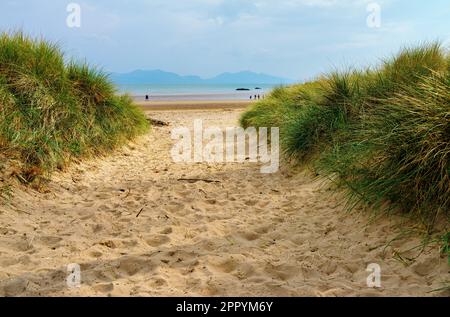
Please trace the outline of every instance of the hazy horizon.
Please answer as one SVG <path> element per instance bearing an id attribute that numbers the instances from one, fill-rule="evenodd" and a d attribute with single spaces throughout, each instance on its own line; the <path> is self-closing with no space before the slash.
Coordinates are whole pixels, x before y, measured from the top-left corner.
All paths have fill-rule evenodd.
<path id="1" fill-rule="evenodd" d="M 172 73 L 183 77 L 187 77 L 191 76 L 198 77 L 203 80 L 207 80 L 212 79 L 221 75 L 228 74 L 229 74 L 252 73 L 258 75 L 267 75 L 271 76 L 278 77 L 272 74 L 261 72 L 252 71 L 247 69 L 245 69 L 238 71 L 231 72 L 227 71 L 225 71 L 215 74 L 213 74 L 209 76 L 202 76 L 194 73 L 186 74 L 180 74 L 176 72 L 172 71 L 168 71 L 163 69 L 150 69 L 136 68 L 138 69 L 133 69 L 128 71 L 122 72 L 110 72 L 113 74 L 129 74 L 137 72 L 155 72 Z M 294 80 L 291 78 L 283 78 L 285 79 Z"/>
<path id="2" fill-rule="evenodd" d="M 288 0 L 280 1 L 258 0 L 254 1 L 232 0 L 189 0 L 183 1 L 137 0 L 131 5 L 117 1 L 91 0 L 74 1 L 81 9 L 80 27 L 68 27 L 67 18 L 71 13 L 66 10 L 71 1 L 29 0 L 7 0 L 0 4 L 0 31 L 22 30 L 26 33 L 58 42 L 69 56 L 87 61 L 112 73 L 126 73 L 136 70 L 153 70 L 158 69 L 183 75 L 196 75 L 206 79 L 225 72 L 251 71 L 296 80 L 308 79 L 334 68 L 367 66 L 379 62 L 379 58 L 394 55 L 401 47 L 413 45 L 419 42 L 439 40 L 446 44 L 450 43 L 450 7 L 447 0 L 437 0 L 432 2 L 392 0 L 375 1 L 357 0 Z M 367 20 L 378 13 L 379 25 L 370 25 Z"/>

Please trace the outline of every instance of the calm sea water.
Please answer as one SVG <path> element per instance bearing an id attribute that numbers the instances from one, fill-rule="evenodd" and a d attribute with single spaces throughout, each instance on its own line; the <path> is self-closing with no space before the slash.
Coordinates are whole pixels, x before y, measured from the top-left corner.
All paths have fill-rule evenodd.
<path id="1" fill-rule="evenodd" d="M 119 85 L 119 91 L 122 93 L 127 93 L 134 97 L 136 100 L 144 99 L 145 95 L 149 95 L 150 100 L 159 101 L 186 100 L 247 100 L 256 95 L 261 97 L 271 91 L 276 86 L 272 85 L 250 84 L 231 84 L 221 85 L 217 84 L 197 85 L 153 85 L 155 84 L 141 85 Z M 248 91 L 237 91 L 238 88 L 251 89 Z"/>

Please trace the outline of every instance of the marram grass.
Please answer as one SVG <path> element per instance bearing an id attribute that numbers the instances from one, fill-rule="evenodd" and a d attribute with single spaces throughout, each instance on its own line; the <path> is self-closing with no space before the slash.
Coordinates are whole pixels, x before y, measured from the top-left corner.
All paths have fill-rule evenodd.
<path id="1" fill-rule="evenodd" d="M 148 129 L 148 124 L 143 113 L 133 105 L 132 100 L 126 96 L 118 96 L 114 87 L 105 74 L 87 65 L 73 62 L 65 62 L 63 54 L 57 46 L 43 40 L 32 39 L 20 33 L 10 34 L 5 33 L 0 35 L 0 172 L 14 165 L 14 174 L 26 182 L 31 182 L 38 176 L 47 174 L 58 168 L 62 168 L 72 161 L 83 157 L 101 155 L 107 153 Z"/>
<path id="2" fill-rule="evenodd" d="M 438 44 L 425 44 L 418 47 L 404 49 L 396 56 L 383 62 L 381 66 L 360 71 L 335 72 L 310 83 L 278 89 L 267 99 L 255 105 L 242 116 L 241 125 L 278 126 L 281 130 L 283 148 L 286 155 L 300 162 L 310 161 L 322 176 L 333 180 L 346 191 L 348 200 L 352 205 L 363 202 L 375 208 L 389 205 L 431 225 L 440 214 L 448 217 L 450 206 L 450 57 L 447 51 Z"/>

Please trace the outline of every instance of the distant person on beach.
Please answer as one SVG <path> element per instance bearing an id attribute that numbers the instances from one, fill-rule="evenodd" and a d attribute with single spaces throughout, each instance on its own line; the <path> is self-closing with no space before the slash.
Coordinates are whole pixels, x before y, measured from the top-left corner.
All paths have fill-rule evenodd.
<path id="1" fill-rule="evenodd" d="M 145 98 L 146 101 L 149 101 L 149 95 L 146 95 Z"/>
<path id="2" fill-rule="evenodd" d="M 250 96 L 250 100 L 252 100 L 252 98 L 254 97 Z"/>
<path id="3" fill-rule="evenodd" d="M 258 100 L 260 100 L 260 95 L 258 95 Z"/>

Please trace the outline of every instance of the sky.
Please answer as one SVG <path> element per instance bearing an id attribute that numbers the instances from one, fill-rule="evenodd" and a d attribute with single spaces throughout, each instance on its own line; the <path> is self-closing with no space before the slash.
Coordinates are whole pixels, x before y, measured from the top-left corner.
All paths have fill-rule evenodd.
<path id="1" fill-rule="evenodd" d="M 0 0 L 0 31 L 13 31 L 18 30 L 59 43 L 68 56 L 94 64 L 109 72 L 127 72 L 137 69 L 160 69 L 186 75 L 199 75 L 203 77 L 211 77 L 223 72 L 235 72 L 245 70 L 260 72 L 297 80 L 306 80 L 333 69 L 365 66 L 373 64 L 396 53 L 401 47 L 414 45 L 426 41 L 441 40 L 445 45 L 450 46 L 450 0 L 378 0 L 143 0 L 81 0 L 77 1 L 53 0 Z M 69 27 L 67 21 L 75 11 L 67 12 L 70 2 L 80 6 L 80 27 Z"/>

